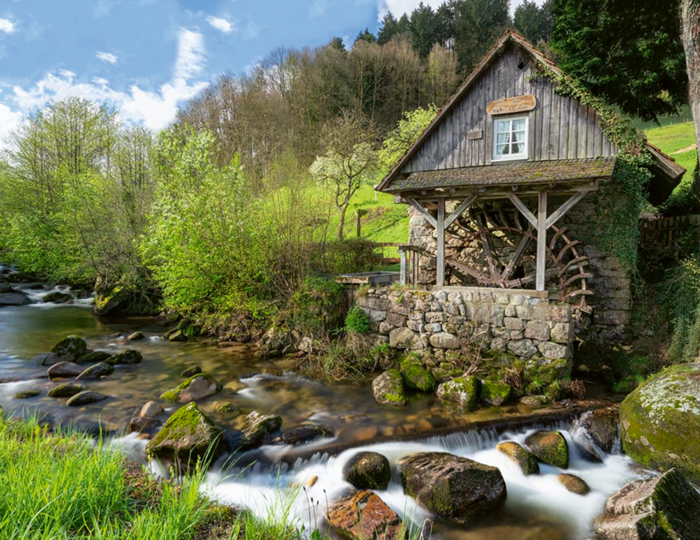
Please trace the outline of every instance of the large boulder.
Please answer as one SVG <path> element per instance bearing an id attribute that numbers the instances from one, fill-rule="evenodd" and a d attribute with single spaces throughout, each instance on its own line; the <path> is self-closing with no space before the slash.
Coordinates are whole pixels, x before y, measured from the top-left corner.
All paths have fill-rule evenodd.
<path id="1" fill-rule="evenodd" d="M 329 427 L 317 424 L 309 424 L 307 425 L 300 425 L 287 429 L 282 433 L 281 438 L 282 442 L 287 445 L 295 445 L 306 444 L 322 438 L 329 438 L 334 436 L 333 430 Z"/>
<path id="2" fill-rule="evenodd" d="M 223 446 L 222 431 L 205 415 L 201 412 L 195 403 L 189 403 L 178 410 L 168 419 L 161 429 L 146 446 L 148 455 L 162 460 L 172 460 L 186 466 L 198 459 L 209 459 L 213 462 L 221 453 Z"/>
<path id="3" fill-rule="evenodd" d="M 370 539 L 393 540 L 403 540 L 406 536 L 406 531 L 398 515 L 381 500 L 377 495 L 370 491 L 357 491 L 339 499 L 329 507 L 326 513 L 326 519 L 329 525 L 343 537 L 352 540 L 366 540 Z"/>
<path id="4" fill-rule="evenodd" d="M 395 369 L 390 369 L 381 374 L 373 381 L 372 386 L 374 397 L 377 402 L 383 405 L 396 406 L 404 406 L 407 402 L 403 384 L 403 380 L 399 371 Z"/>
<path id="5" fill-rule="evenodd" d="M 538 474 L 540 473 L 539 465 L 536 457 L 530 452 L 517 443 L 512 441 L 506 441 L 497 445 L 496 448 L 508 457 L 515 463 L 516 463 L 525 475 Z"/>
<path id="6" fill-rule="evenodd" d="M 432 373 L 426 369 L 420 359 L 412 355 L 408 355 L 400 362 L 400 370 L 403 381 L 406 387 L 411 390 L 429 393 L 435 391 L 435 379 Z"/>
<path id="7" fill-rule="evenodd" d="M 620 433 L 622 445 L 625 452 L 636 461 L 648 467 L 664 469 L 677 468 L 696 481 L 700 481 L 700 364 L 694 363 L 669 367 L 649 379 L 627 396 L 620 406 Z"/>
<path id="8" fill-rule="evenodd" d="M 388 459 L 384 456 L 376 452 L 364 451 L 356 454 L 347 462 L 343 468 L 343 478 L 357 489 L 371 489 L 386 490 L 391 479 L 391 468 Z"/>
<path id="9" fill-rule="evenodd" d="M 191 377 L 175 388 L 163 393 L 160 397 L 168 401 L 186 403 L 206 398 L 221 391 L 222 387 L 214 378 L 207 374 L 200 373 Z"/>
<path id="10" fill-rule="evenodd" d="M 399 349 L 410 350 L 417 350 L 425 348 L 425 344 L 422 340 L 419 334 L 406 327 L 396 328 L 390 331 L 389 340 L 390 347 Z"/>
<path id="11" fill-rule="evenodd" d="M 69 406 L 82 406 L 91 404 L 99 402 L 104 400 L 109 397 L 98 392 L 90 391 L 83 391 L 76 394 L 69 399 L 66 403 Z"/>
<path id="12" fill-rule="evenodd" d="M 463 411 L 469 411 L 475 408 L 479 395 L 479 384 L 476 376 L 469 376 L 465 377 L 461 377 L 444 382 L 437 388 L 437 398 L 441 401 Z"/>
<path id="13" fill-rule="evenodd" d="M 239 451 L 245 451 L 258 448 L 265 442 L 265 438 L 280 429 L 282 422 L 282 418 L 277 415 L 263 415 L 254 411 L 245 417 L 242 430 L 235 445 Z"/>
<path id="14" fill-rule="evenodd" d="M 58 378 L 71 378 L 77 376 L 83 372 L 83 367 L 73 362 L 62 361 L 50 366 L 46 373 L 51 381 Z"/>
<path id="15" fill-rule="evenodd" d="M 42 362 L 43 365 L 52 365 L 62 361 L 75 362 L 87 353 L 87 343 L 81 338 L 73 336 L 69 336 L 60 341 L 52 348 L 50 353 L 46 356 Z"/>
<path id="16" fill-rule="evenodd" d="M 128 365 L 139 364 L 143 359 L 142 355 L 139 351 L 132 349 L 128 349 L 117 354 L 112 356 L 104 361 L 113 366 L 116 365 Z"/>
<path id="17" fill-rule="evenodd" d="M 601 540 L 687 540 L 700 538 L 700 494 L 683 476 L 678 470 L 672 469 L 650 480 L 640 480 L 628 484 L 608 499 L 604 515 L 597 519 L 594 525 L 594 531 Z"/>
<path id="18" fill-rule="evenodd" d="M 7 306 L 23 306 L 31 303 L 31 301 L 27 295 L 21 292 L 10 292 L 6 293 L 0 293 L 0 307 Z"/>
<path id="19" fill-rule="evenodd" d="M 108 376 L 114 373 L 114 367 L 111 365 L 104 362 L 89 367 L 80 373 L 76 378 L 76 380 L 82 380 L 97 379 Z"/>
<path id="20" fill-rule="evenodd" d="M 543 463 L 556 467 L 564 469 L 568 468 L 569 464 L 569 455 L 568 444 L 562 434 L 557 431 L 538 431 L 528 436 L 525 440 L 525 444 L 534 455 Z"/>
<path id="21" fill-rule="evenodd" d="M 506 485 L 498 468 L 482 464 L 469 459 L 456 456 L 448 453 L 431 452 L 416 454 L 402 458 L 399 462 L 399 468 L 405 493 L 415 499 L 430 511 L 441 517 L 463 522 L 471 521 L 484 514 L 500 509 L 506 500 Z"/>

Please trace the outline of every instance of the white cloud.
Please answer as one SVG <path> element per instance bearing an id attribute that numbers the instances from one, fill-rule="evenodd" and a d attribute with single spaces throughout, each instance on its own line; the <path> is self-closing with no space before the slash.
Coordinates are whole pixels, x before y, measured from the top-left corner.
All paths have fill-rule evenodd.
<path id="1" fill-rule="evenodd" d="M 204 43 L 200 33 L 182 29 L 179 35 L 177 55 L 171 81 L 160 86 L 157 91 L 147 91 L 133 84 L 127 91 L 119 91 L 112 89 L 106 79 L 99 77 L 93 77 L 90 82 L 79 82 L 75 73 L 65 70 L 48 73 L 28 89 L 16 85 L 0 104 L 0 134 L 9 132 L 16 127 L 21 120 L 22 114 L 45 106 L 52 100 L 61 100 L 70 97 L 79 97 L 96 101 L 110 101 L 120 108 L 122 116 L 127 124 L 139 124 L 155 131 L 166 127 L 175 120 L 179 105 L 195 96 L 208 86 L 209 82 L 192 80 L 202 73 L 205 57 Z"/>
<path id="2" fill-rule="evenodd" d="M 235 21 L 230 21 L 225 18 L 217 17 L 213 16 L 209 16 L 205 19 L 212 27 L 224 33 L 232 33 L 235 29 Z"/>
<path id="3" fill-rule="evenodd" d="M 99 51 L 96 53 L 96 57 L 101 60 L 108 63 L 112 64 L 116 64 L 118 60 L 118 58 L 115 54 Z"/>
<path id="4" fill-rule="evenodd" d="M 421 4 L 421 0 L 377 0 L 379 18 L 380 22 L 389 10 L 397 18 L 404 14 L 409 14 Z M 424 5 L 428 5 L 435 9 L 442 5 L 447 0 L 422 0 Z"/>
<path id="5" fill-rule="evenodd" d="M 311 17 L 317 17 L 321 16 L 327 12 L 329 5 L 329 0 L 313 0 L 309 8 L 309 13 Z"/>
<path id="6" fill-rule="evenodd" d="M 0 18 L 0 32 L 3 32 L 8 34 L 12 33 L 16 31 L 16 27 L 14 23 L 8 19 Z"/>
<path id="7" fill-rule="evenodd" d="M 21 112 L 11 110 L 9 107 L 0 103 L 0 148 L 4 147 L 7 136 L 20 124 L 23 116 Z"/>

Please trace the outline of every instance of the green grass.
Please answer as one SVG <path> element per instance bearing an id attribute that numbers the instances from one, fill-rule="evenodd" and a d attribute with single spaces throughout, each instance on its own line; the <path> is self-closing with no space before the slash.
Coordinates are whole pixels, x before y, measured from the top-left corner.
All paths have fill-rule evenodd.
<path id="1" fill-rule="evenodd" d="M 696 143 L 694 127 L 693 122 L 684 122 L 650 129 L 645 132 L 649 142 L 671 156 L 677 163 L 687 170 L 681 181 L 674 191 L 670 201 L 675 197 L 682 197 L 681 193 L 688 189 L 692 182 L 693 174 L 697 161 L 697 149 L 680 152 Z"/>
<path id="2" fill-rule="evenodd" d="M 114 540 L 198 540 L 206 538 L 234 539 L 266 539 L 301 540 L 303 533 L 292 526 L 289 512 L 274 519 L 262 521 L 244 512 L 239 514 L 227 507 L 214 504 L 200 494 L 203 474 L 200 470 L 176 482 L 154 480 L 139 467 L 129 462 L 121 452 L 107 447 L 74 430 L 66 429 L 51 430 L 32 416 L 23 421 L 12 421 L 4 418 L 0 410 L 0 537 L 4 540 L 76 540 L 81 539 Z"/>

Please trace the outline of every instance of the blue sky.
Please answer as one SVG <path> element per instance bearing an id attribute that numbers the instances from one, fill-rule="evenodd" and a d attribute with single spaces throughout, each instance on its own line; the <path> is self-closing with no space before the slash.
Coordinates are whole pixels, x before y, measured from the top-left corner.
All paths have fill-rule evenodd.
<path id="1" fill-rule="evenodd" d="M 27 112 L 46 105 L 51 100 L 74 96 L 116 102 L 126 123 L 144 125 L 154 130 L 168 126 L 183 103 L 203 90 L 219 73 L 244 71 L 278 47 L 320 46 L 336 35 L 350 41 L 367 26 L 374 32 L 382 15 L 389 9 L 396 14 L 411 12 L 420 0 L 0 0 L 0 138 L 12 130 Z M 436 7 L 442 0 L 423 0 Z"/>

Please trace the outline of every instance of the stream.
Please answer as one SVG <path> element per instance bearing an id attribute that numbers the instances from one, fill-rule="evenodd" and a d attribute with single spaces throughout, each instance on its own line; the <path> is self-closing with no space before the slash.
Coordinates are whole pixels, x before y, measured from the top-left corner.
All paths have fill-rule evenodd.
<path id="1" fill-rule="evenodd" d="M 391 409 L 378 405 L 372 397 L 369 379 L 357 385 L 326 385 L 295 375 L 288 360 L 258 361 L 250 347 L 234 343 L 220 344 L 204 339 L 172 344 L 160 336 L 168 329 L 158 319 L 147 318 L 105 322 L 92 316 L 91 298 L 76 298 L 70 306 L 39 302 L 48 290 L 31 290 L 19 284 L 35 303 L 25 306 L 0 308 L 0 407 L 14 413 L 40 413 L 52 421 L 94 428 L 100 425 L 112 442 L 143 463 L 147 439 L 136 434 L 126 434 L 126 428 L 143 404 L 182 382 L 181 371 L 197 364 L 225 387 L 220 393 L 197 403 L 220 427 L 233 429 L 236 417 L 215 411 L 216 403 L 232 401 L 245 413 L 255 410 L 264 414 L 279 414 L 287 428 L 312 420 L 333 428 L 335 437 L 306 445 L 304 458 L 288 460 L 292 447 L 265 446 L 255 453 L 258 463 L 245 467 L 224 467 L 225 457 L 209 472 L 204 490 L 223 503 L 247 507 L 257 514 L 276 518 L 287 512 L 294 523 L 308 528 L 323 527 L 324 507 L 351 487 L 342 478 L 342 466 L 358 451 L 370 449 L 385 455 L 394 466 L 400 457 L 423 451 L 444 451 L 499 467 L 505 479 L 508 495 L 505 507 L 499 514 L 466 528 L 435 523 L 431 538 L 449 540 L 562 540 L 584 540 L 590 537 L 592 520 L 602 512 L 606 499 L 629 481 L 649 474 L 620 453 L 607 454 L 602 463 L 591 463 L 578 454 L 568 425 L 546 426 L 560 428 L 570 443 L 571 465 L 567 471 L 586 480 L 592 491 L 583 497 L 569 492 L 557 479 L 558 469 L 541 464 L 541 476 L 524 476 L 518 467 L 494 447 L 503 440 L 523 441 L 531 429 L 497 433 L 493 428 L 479 431 L 465 427 L 474 421 L 501 417 L 503 412 L 487 408 L 469 415 L 446 411 L 430 397 L 412 399 L 404 409 Z M 83 337 L 91 349 L 117 352 L 129 348 L 139 349 L 145 359 L 139 365 L 119 366 L 112 376 L 89 383 L 89 388 L 110 396 L 106 401 L 84 407 L 69 407 L 45 394 L 50 386 L 40 356 L 68 334 Z M 405 520 L 419 526 L 432 516 L 403 493 L 396 471 L 388 489 L 377 494 Z M 464 425 L 464 431 L 440 437 L 421 438 L 420 432 Z M 14 397 L 19 391 L 40 390 L 40 397 L 21 400 Z M 352 447 L 331 458 L 323 449 L 329 445 Z M 140 330 L 146 339 L 130 343 L 124 336 Z M 417 439 L 403 442 L 377 442 L 377 438 L 398 437 Z M 235 385 L 239 381 L 246 386 L 237 392 Z"/>

